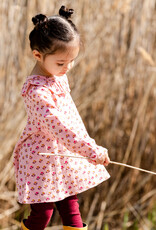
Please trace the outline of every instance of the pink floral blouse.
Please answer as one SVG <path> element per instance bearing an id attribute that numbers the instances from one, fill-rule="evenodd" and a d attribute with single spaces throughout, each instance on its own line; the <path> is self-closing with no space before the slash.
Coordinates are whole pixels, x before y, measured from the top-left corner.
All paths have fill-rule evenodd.
<path id="1" fill-rule="evenodd" d="M 22 88 L 22 92 L 28 117 L 27 118 L 27 123 L 19 140 L 14 149 L 14 162 L 16 179 L 18 194 L 18 201 L 21 203 L 30 203 L 53 202 L 61 200 L 68 196 L 80 193 L 95 186 L 109 178 L 109 175 L 105 168 L 102 164 L 104 160 L 104 153 L 108 150 L 97 145 L 94 140 L 90 138 L 86 130 L 70 94 L 67 76 L 56 77 L 48 78 L 43 76 L 33 75 L 28 77 Z M 84 156 L 90 157 L 91 160 L 71 158 L 63 156 L 57 156 L 57 154 L 67 155 Z M 40 153 L 53 153 L 56 155 L 40 155 Z"/>

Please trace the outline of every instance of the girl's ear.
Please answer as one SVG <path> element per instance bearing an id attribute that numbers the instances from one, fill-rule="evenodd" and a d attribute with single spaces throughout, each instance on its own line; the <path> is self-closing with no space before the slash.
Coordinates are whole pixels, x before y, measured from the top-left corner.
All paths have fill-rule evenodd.
<path id="1" fill-rule="evenodd" d="M 32 52 L 34 57 L 37 61 L 42 61 L 42 59 L 43 55 L 37 50 L 33 50 Z"/>

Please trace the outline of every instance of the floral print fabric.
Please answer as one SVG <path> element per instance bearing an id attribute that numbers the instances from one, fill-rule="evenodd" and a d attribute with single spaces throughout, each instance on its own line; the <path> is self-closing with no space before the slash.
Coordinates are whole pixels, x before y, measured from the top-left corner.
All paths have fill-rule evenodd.
<path id="1" fill-rule="evenodd" d="M 18 201 L 21 203 L 30 203 L 53 202 L 61 200 L 68 196 L 80 193 L 95 186 L 109 178 L 109 175 L 105 168 L 102 164 L 104 160 L 104 154 L 108 150 L 97 145 L 93 139 L 89 137 L 81 118 L 71 97 L 67 76 L 55 77 L 49 78 L 42 76 L 33 75 L 28 77 L 22 88 L 22 96 L 23 96 L 27 113 L 27 124 L 14 150 L 14 163 L 18 194 Z M 78 156 L 82 155 L 90 158 L 91 160 L 71 158 L 63 156 L 57 156 L 57 154 Z M 52 153 L 56 155 L 40 155 L 40 153 Z"/>

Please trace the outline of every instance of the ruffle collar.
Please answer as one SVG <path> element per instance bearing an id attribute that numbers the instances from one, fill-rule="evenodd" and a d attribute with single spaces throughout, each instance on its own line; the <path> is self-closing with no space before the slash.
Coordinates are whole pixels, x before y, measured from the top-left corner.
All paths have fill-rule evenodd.
<path id="1" fill-rule="evenodd" d="M 51 77 L 47 77 L 38 75 L 30 75 L 32 76 L 28 76 L 26 81 L 23 85 L 21 93 L 22 96 L 26 96 L 27 93 L 29 88 L 31 85 L 46 86 L 55 94 L 61 95 L 65 95 L 68 92 L 70 92 L 70 90 L 67 77 L 68 76 L 64 75 L 60 77 L 55 76 Z"/>

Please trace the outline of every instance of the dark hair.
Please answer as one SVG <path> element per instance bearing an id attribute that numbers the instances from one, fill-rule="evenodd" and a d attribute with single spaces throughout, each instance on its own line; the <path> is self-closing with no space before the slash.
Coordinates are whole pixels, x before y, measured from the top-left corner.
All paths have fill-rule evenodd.
<path id="1" fill-rule="evenodd" d="M 41 14 L 39 14 L 32 18 L 33 23 L 35 26 L 33 30 L 31 32 L 29 36 L 30 42 L 30 46 L 32 50 L 36 49 L 37 50 L 45 55 L 52 54 L 59 50 L 64 50 L 67 48 L 67 44 L 77 38 L 78 38 L 78 42 L 80 39 L 79 32 L 74 24 L 71 20 L 70 18 L 74 11 L 73 9 L 69 9 L 64 6 L 62 6 L 59 11 L 59 15 L 54 16 L 50 17 L 46 17 L 45 15 Z"/>

